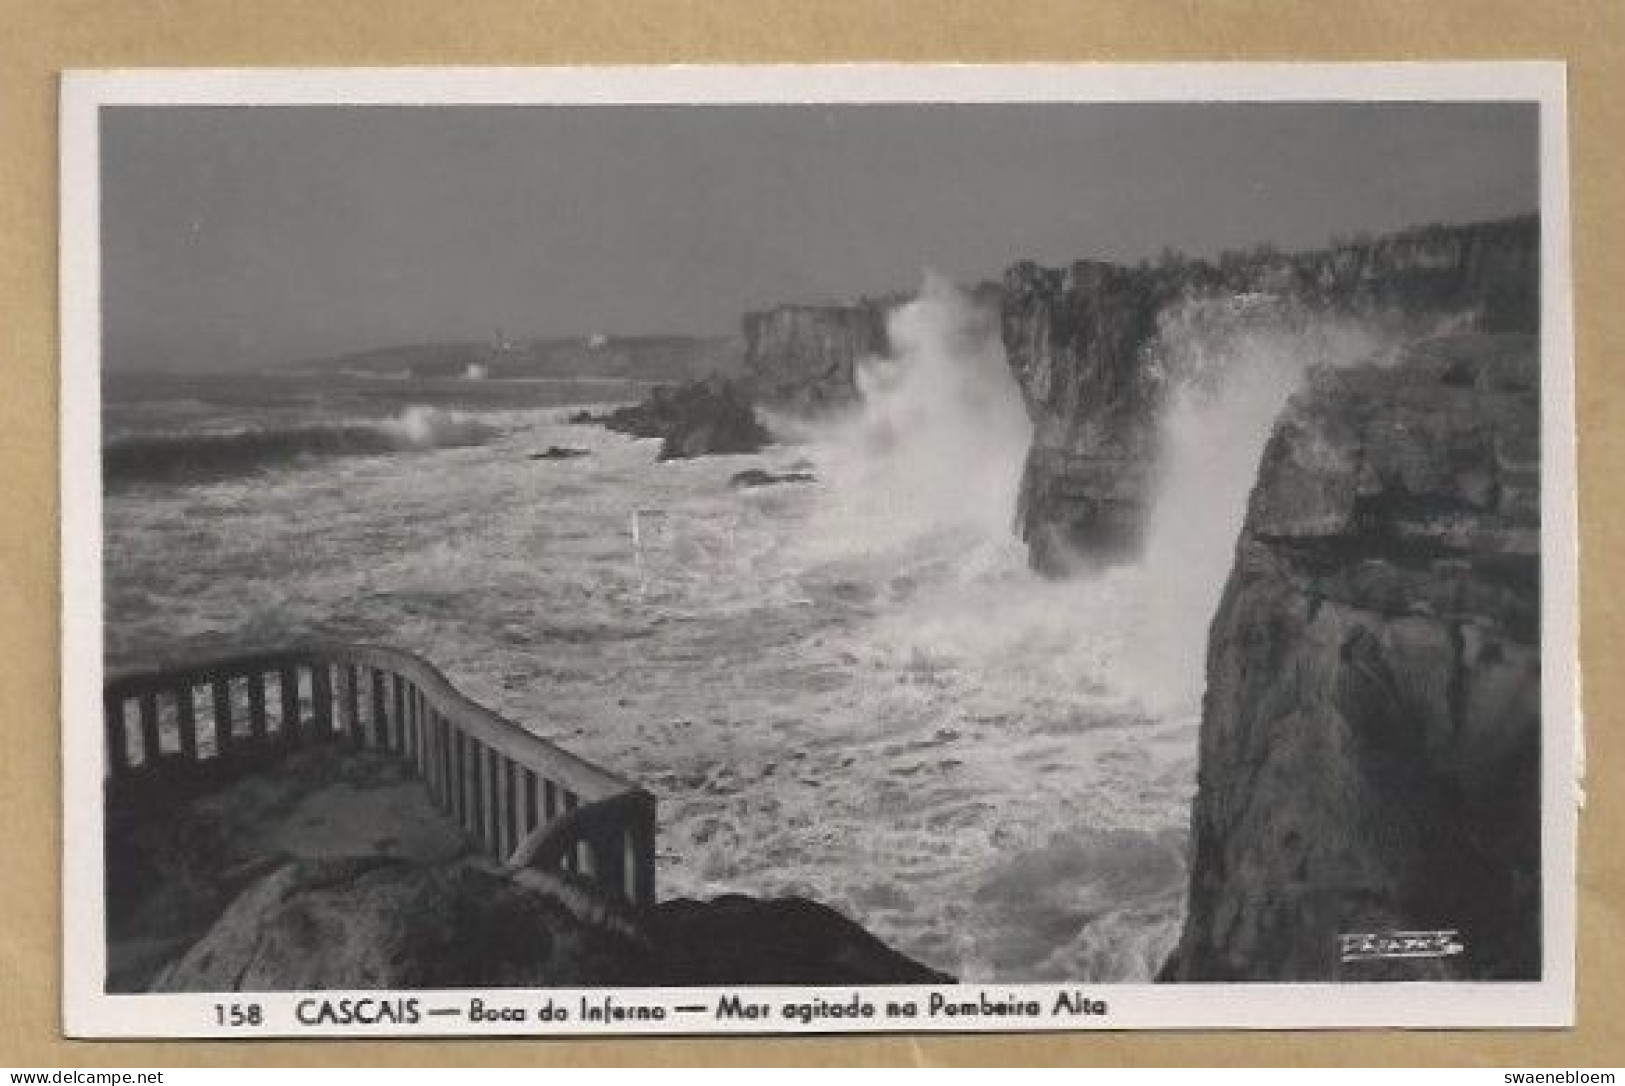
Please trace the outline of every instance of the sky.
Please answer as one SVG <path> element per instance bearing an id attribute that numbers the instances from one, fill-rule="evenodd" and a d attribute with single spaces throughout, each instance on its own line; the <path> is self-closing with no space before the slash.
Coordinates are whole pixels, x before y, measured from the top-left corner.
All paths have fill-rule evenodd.
<path id="1" fill-rule="evenodd" d="M 1083 258 L 1137 261 L 1171 247 L 1197 256 L 1267 242 L 1289 250 L 1317 247 L 1337 236 L 1530 212 L 1538 206 L 1537 114 L 1531 104 L 1093 104 L 636 107 L 104 107 L 101 128 L 104 361 L 109 368 L 243 369 L 398 344 L 599 334 L 736 332 L 743 312 L 789 302 L 833 302 L 913 288 L 926 267 L 966 283 L 998 277 L 1016 259 L 1059 265 Z"/>

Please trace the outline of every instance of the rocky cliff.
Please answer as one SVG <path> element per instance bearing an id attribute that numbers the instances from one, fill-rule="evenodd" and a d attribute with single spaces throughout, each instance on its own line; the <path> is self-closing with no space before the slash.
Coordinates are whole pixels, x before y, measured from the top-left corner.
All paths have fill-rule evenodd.
<path id="1" fill-rule="evenodd" d="M 855 365 L 866 356 L 886 353 L 888 302 L 865 300 L 850 306 L 817 306 L 787 305 L 763 312 L 748 313 L 743 319 L 744 367 L 758 403 L 770 409 L 802 417 L 817 417 L 849 406 L 856 399 Z"/>
<path id="2" fill-rule="evenodd" d="M 1538 222 L 1533 216 L 1457 227 L 1435 227 L 1288 256 L 1268 250 L 1226 255 L 1214 263 L 1168 258 L 1154 266 L 1127 267 L 1085 260 L 1059 270 L 1023 263 L 1009 268 L 1004 279 L 1002 331 L 1008 361 L 1021 389 L 1036 431 L 1023 476 L 1017 519 L 1036 568 L 1057 572 L 1073 560 L 1108 562 L 1135 554 L 1155 466 L 1158 408 L 1181 375 L 1170 371 L 1162 333 L 1175 303 L 1204 299 L 1239 299 L 1297 313 L 1370 317 L 1420 330 L 1448 318 L 1485 331 L 1534 332 L 1538 321 Z"/>
<path id="3" fill-rule="evenodd" d="M 601 417 L 582 415 L 578 421 L 600 422 L 633 434 L 667 437 L 665 458 L 752 450 L 768 441 L 765 431 L 743 416 L 759 407 L 768 419 L 774 416 L 801 421 L 824 419 L 853 407 L 860 396 L 858 370 L 864 358 L 888 355 L 892 348 L 888 325 L 895 311 L 916 299 L 913 294 L 894 294 L 879 298 L 865 298 L 849 305 L 782 305 L 770 310 L 748 313 L 742 318 L 743 356 L 737 370 L 657 390 L 648 402 Z M 1000 284 L 983 282 L 961 289 L 978 312 L 997 313 L 1002 295 Z M 731 416 L 722 426 L 711 426 L 719 413 Z"/>
<path id="4" fill-rule="evenodd" d="M 660 460 L 757 451 L 773 440 L 756 409 L 801 420 L 824 418 L 850 407 L 857 399 L 856 367 L 864 357 L 886 351 L 888 303 L 867 300 L 852 306 L 786 306 L 745 316 L 743 373 L 736 378 L 717 375 L 654 389 L 648 400 L 598 416 L 582 411 L 573 421 L 600 424 L 634 436 L 663 438 Z"/>
<path id="5" fill-rule="evenodd" d="M 1537 978 L 1540 960 L 1539 363 L 1535 336 L 1466 335 L 1417 343 L 1394 364 L 1317 372 L 1282 415 L 1268 444 L 1209 645 L 1187 920 L 1164 978 L 1176 980 Z M 1343 934 L 1458 930 L 1461 952 L 1442 957 L 1345 960 Z M 1464 285 L 1450 288 L 1452 303 L 1481 296 Z"/>

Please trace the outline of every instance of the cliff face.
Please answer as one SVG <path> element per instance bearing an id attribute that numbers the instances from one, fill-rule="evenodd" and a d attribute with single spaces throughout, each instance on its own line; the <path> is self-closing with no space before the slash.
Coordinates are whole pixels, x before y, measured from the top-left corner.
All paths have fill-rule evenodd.
<path id="1" fill-rule="evenodd" d="M 1188 914 L 1181 941 L 1163 975 L 1175 980 L 1535 978 L 1540 962 L 1539 384 L 1536 337 L 1470 335 L 1420 343 L 1395 364 L 1321 372 L 1288 406 L 1270 439 L 1209 645 Z M 1346 934 L 1458 929 L 1464 952 L 1439 958 L 1344 961 L 1339 937 Z"/>
<path id="2" fill-rule="evenodd" d="M 1021 485 L 1017 521 L 1036 568 L 1055 571 L 1074 553 L 1107 562 L 1136 551 L 1154 443 L 1156 390 L 1142 352 L 1155 334 L 1158 314 L 1180 294 L 1179 275 L 1165 270 L 1133 269 L 1082 261 L 1061 272 L 1020 263 L 1006 273 L 1002 325 L 1006 355 L 1035 426 Z"/>
<path id="3" fill-rule="evenodd" d="M 884 354 L 888 347 L 886 321 L 889 309 L 885 303 L 867 301 L 851 306 L 782 306 L 768 311 L 747 314 L 742 320 L 745 344 L 744 365 L 756 402 L 770 409 L 804 417 L 814 417 L 842 409 L 856 400 L 855 367 L 864 356 Z"/>
<path id="4" fill-rule="evenodd" d="M 1483 331 L 1534 332 L 1538 322 L 1538 222 L 1531 217 L 1458 227 L 1438 227 L 1291 256 L 1266 251 L 1222 257 L 1217 263 L 1172 261 L 1134 268 L 1082 261 L 1066 269 L 1045 269 L 1030 263 L 1015 264 L 1005 275 L 1001 325 L 1006 353 L 1034 423 L 1035 435 L 1025 469 L 1017 518 L 1036 568 L 1055 571 L 1074 559 L 1107 563 L 1136 553 L 1155 460 L 1157 409 L 1176 375 L 1159 364 L 1159 333 L 1163 318 L 1176 302 L 1207 298 L 1261 299 L 1299 314 L 1369 315 L 1423 326 L 1430 321 L 1455 317 Z"/>

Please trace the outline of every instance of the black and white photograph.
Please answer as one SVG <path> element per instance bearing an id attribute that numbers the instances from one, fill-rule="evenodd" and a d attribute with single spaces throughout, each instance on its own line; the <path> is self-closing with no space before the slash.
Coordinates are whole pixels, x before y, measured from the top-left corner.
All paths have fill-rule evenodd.
<path id="1" fill-rule="evenodd" d="M 672 1033 L 1564 1024 L 1572 1020 L 1574 820 L 1579 794 L 1572 377 L 1562 66 L 1504 64 L 75 72 L 63 90 L 65 1006 L 69 1033 L 86 1036 Z"/>

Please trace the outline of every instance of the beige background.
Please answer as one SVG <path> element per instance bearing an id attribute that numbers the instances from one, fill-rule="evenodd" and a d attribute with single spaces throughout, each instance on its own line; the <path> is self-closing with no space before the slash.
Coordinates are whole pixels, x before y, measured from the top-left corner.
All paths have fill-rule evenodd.
<path id="1" fill-rule="evenodd" d="M 287 0 L 256 4 L 219 0 L 0 0 L 0 470 L 5 506 L 0 533 L 0 998 L 0 1066 L 406 1063 L 575 1064 L 626 1063 L 1430 1063 L 1512 1065 L 1625 1064 L 1625 925 L 1625 752 L 1613 724 L 1625 700 L 1625 673 L 1610 668 L 1625 621 L 1625 564 L 1607 561 L 1625 528 L 1625 468 L 1620 452 L 1625 381 L 1613 363 L 1625 331 L 1619 292 L 1625 280 L 1625 215 L 1614 206 L 1625 185 L 1625 3 L 1615 0 L 1140 0 L 793 2 L 778 0 Z M 72 67 L 882 61 L 1244 59 L 1560 59 L 1569 62 L 1582 552 L 1582 635 L 1589 771 L 1581 828 L 1578 1027 L 1572 1031 L 1063 1035 L 585 1042 L 530 1041 L 394 1042 L 69 1043 L 60 1038 L 60 970 L 56 408 L 56 74 Z"/>

